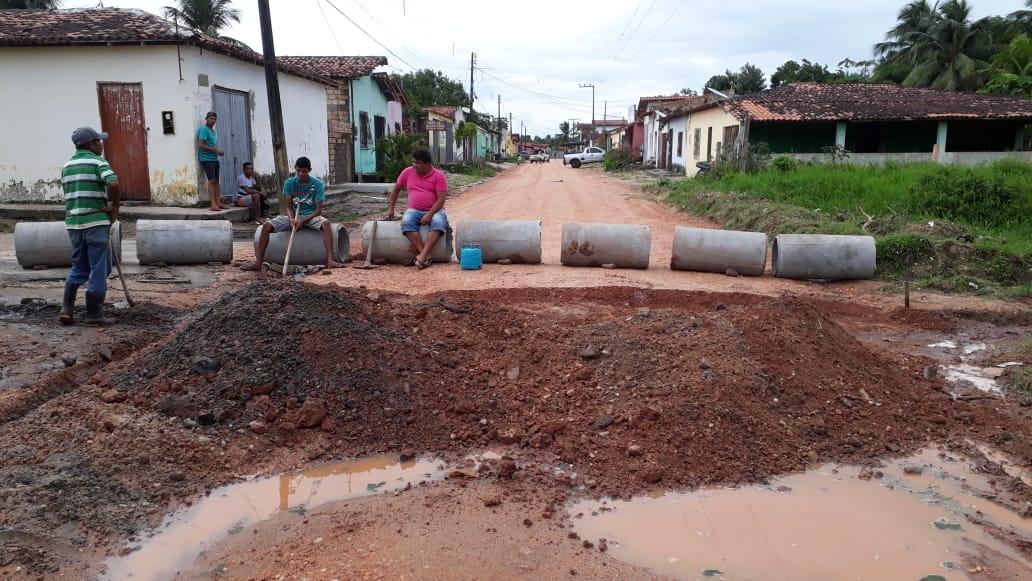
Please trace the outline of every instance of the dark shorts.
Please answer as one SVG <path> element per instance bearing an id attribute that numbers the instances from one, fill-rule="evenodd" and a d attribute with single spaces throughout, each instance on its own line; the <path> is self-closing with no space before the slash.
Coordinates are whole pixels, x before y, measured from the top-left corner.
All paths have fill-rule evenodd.
<path id="1" fill-rule="evenodd" d="M 201 161 L 200 164 L 206 176 L 209 181 L 218 181 L 219 175 L 220 165 L 218 161 Z"/>

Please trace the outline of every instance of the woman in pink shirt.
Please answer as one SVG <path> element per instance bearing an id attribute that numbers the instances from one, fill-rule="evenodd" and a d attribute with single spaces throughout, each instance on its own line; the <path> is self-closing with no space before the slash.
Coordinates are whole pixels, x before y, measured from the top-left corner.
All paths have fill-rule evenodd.
<path id="1" fill-rule="evenodd" d="M 398 196 L 403 187 L 408 189 L 408 208 L 402 216 L 402 232 L 410 242 L 413 250 L 417 255 L 414 263 L 421 269 L 431 264 L 430 252 L 434 245 L 448 230 L 447 216 L 444 210 L 448 187 L 446 175 L 432 166 L 430 154 L 428 150 L 416 150 L 413 154 L 413 165 L 403 170 L 397 179 L 390 197 L 388 216 L 388 221 L 394 218 Z M 425 243 L 421 238 L 419 229 L 423 226 L 429 226 L 429 232 Z"/>

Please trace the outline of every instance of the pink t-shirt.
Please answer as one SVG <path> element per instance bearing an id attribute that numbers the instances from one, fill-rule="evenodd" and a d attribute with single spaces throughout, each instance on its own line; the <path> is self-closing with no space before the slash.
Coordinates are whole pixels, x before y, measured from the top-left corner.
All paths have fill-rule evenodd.
<path id="1" fill-rule="evenodd" d="M 447 179 L 443 172 L 433 167 L 427 176 L 420 176 L 411 166 L 404 169 L 396 180 L 398 186 L 408 187 L 408 204 L 410 208 L 421 211 L 429 211 L 436 201 L 438 193 L 447 191 L 448 187 Z"/>

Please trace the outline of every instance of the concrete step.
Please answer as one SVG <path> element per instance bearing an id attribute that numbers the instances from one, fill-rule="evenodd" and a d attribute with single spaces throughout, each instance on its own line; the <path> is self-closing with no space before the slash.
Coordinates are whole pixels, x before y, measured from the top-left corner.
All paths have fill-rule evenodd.
<path id="1" fill-rule="evenodd" d="M 154 220 L 228 220 L 234 222 L 247 222 L 249 216 L 247 208 L 229 208 L 214 212 L 206 208 L 133 205 L 121 207 L 120 217 L 129 220 L 149 219 Z M 56 221 L 65 219 L 65 208 L 63 204 L 0 204 L 0 217 L 18 220 L 35 221 Z"/>

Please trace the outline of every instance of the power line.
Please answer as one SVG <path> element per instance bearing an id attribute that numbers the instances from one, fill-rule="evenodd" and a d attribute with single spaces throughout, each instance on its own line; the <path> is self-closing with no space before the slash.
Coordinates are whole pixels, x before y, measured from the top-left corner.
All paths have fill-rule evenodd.
<path id="1" fill-rule="evenodd" d="M 627 39 L 614 56 L 614 60 L 618 58 L 629 45 L 654 6 L 657 0 L 653 0 L 642 15 L 631 34 L 627 38 Z M 596 80 L 602 82 L 601 78 Z"/>
<path id="2" fill-rule="evenodd" d="M 336 36 L 332 26 L 330 24 L 326 15 L 324 11 L 320 0 L 316 0 L 317 7 L 318 7 L 321 14 L 338 49 L 338 50 L 342 56 L 344 52 Z"/>
<path id="3" fill-rule="evenodd" d="M 638 12 L 646 0 L 639 0 L 639 1 L 631 17 L 626 22 L 624 27 L 617 40 L 611 48 L 606 58 L 592 76 L 596 81 L 598 75 L 608 62 L 613 55 L 616 48 L 620 43 L 631 24 L 634 20 Z"/>
<path id="4" fill-rule="evenodd" d="M 390 29 L 383 24 L 365 5 L 361 0 L 352 0 L 381 30 L 387 33 Z M 400 50 L 407 52 L 417 60 L 427 67 L 433 69 L 433 66 L 417 52 L 413 49 L 403 46 Z"/>
<path id="5" fill-rule="evenodd" d="M 627 61 L 617 69 L 607 76 L 605 80 L 607 80 L 625 68 L 628 63 L 633 62 L 641 52 L 665 27 L 683 6 L 687 0 L 682 0 L 678 6 L 674 9 L 663 23 L 656 30 L 653 34 L 644 44 L 640 46 L 637 52 Z"/>
<path id="6" fill-rule="evenodd" d="M 340 9 L 330 0 L 325 0 L 328 4 L 369 38 L 382 48 L 414 71 L 418 70 L 417 68 L 390 49 L 365 30 L 356 22 Z"/>

